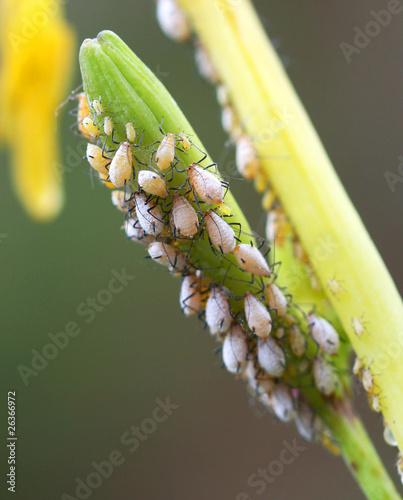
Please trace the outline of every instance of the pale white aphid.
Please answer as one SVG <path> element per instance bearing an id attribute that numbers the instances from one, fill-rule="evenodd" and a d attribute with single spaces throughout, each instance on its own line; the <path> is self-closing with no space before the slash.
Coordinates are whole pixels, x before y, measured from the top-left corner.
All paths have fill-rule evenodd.
<path id="1" fill-rule="evenodd" d="M 270 308 L 276 310 L 279 316 L 284 316 L 286 313 L 288 305 L 286 298 L 280 289 L 273 283 L 268 283 L 265 288 L 265 296 Z"/>
<path id="2" fill-rule="evenodd" d="M 373 393 L 371 394 L 370 392 L 369 397 L 369 401 L 370 407 L 373 411 L 378 412 L 382 411 L 381 410 L 381 404 L 380 400 L 379 395 Z"/>
<path id="3" fill-rule="evenodd" d="M 231 325 L 232 319 L 230 312 L 230 307 L 228 297 L 218 286 L 214 286 L 211 291 L 206 304 L 206 322 L 210 329 L 211 334 L 227 333 Z"/>
<path id="4" fill-rule="evenodd" d="M 199 220 L 197 214 L 192 206 L 182 195 L 177 194 L 173 196 L 173 207 L 171 213 L 171 218 L 173 225 L 174 236 L 192 238 L 197 232 L 199 227 Z"/>
<path id="5" fill-rule="evenodd" d="M 87 146 L 86 156 L 91 166 L 100 173 L 105 174 L 103 175 L 108 175 L 108 170 L 109 169 L 105 168 L 111 164 L 111 159 L 107 157 L 105 153 L 103 153 L 102 149 L 94 144 L 88 143 Z"/>
<path id="6" fill-rule="evenodd" d="M 195 48 L 195 59 L 197 67 L 201 76 L 210 82 L 214 84 L 218 82 L 218 76 L 213 64 L 207 52 L 203 46 L 199 42 Z"/>
<path id="7" fill-rule="evenodd" d="M 248 292 L 245 294 L 244 301 L 245 317 L 248 325 L 252 332 L 259 337 L 263 338 L 267 338 L 271 332 L 272 326 L 272 322 L 271 318 L 270 313 L 264 305 L 256 298 L 252 292 Z"/>
<path id="8" fill-rule="evenodd" d="M 165 182 L 161 176 L 154 172 L 146 170 L 141 170 L 138 175 L 138 183 L 140 188 L 148 194 L 155 195 L 164 199 L 169 195 L 169 193 Z"/>
<path id="9" fill-rule="evenodd" d="M 293 402 L 292 394 L 289 388 L 283 383 L 279 383 L 274 386 L 271 397 L 272 408 L 277 418 L 283 422 L 288 422 L 292 421 L 296 417 L 296 413 Z"/>
<path id="10" fill-rule="evenodd" d="M 299 433 L 303 439 L 307 441 L 312 442 L 316 441 L 321 427 L 321 422 L 317 416 L 309 406 L 305 403 L 298 409 L 295 418 L 295 424 Z"/>
<path id="11" fill-rule="evenodd" d="M 332 366 L 326 362 L 323 358 L 318 356 L 315 359 L 313 363 L 313 375 L 315 383 L 320 392 L 326 396 L 330 396 L 336 390 L 337 384 L 337 378 L 334 371 Z"/>
<path id="12" fill-rule="evenodd" d="M 92 107 L 94 110 L 97 116 L 101 116 L 103 114 L 104 110 L 104 108 L 100 101 L 101 100 L 93 100 L 92 103 Z"/>
<path id="13" fill-rule="evenodd" d="M 305 352 L 306 348 L 306 340 L 299 328 L 296 324 L 292 324 L 290 328 L 289 335 L 289 340 L 291 349 L 295 356 L 302 357 Z"/>
<path id="14" fill-rule="evenodd" d="M 188 168 L 188 176 L 191 187 L 200 199 L 210 204 L 222 204 L 224 197 L 224 189 L 218 177 L 206 170 L 196 165 L 196 163 L 192 163 Z"/>
<path id="15" fill-rule="evenodd" d="M 191 146 L 191 143 L 184 133 L 180 133 L 179 136 L 181 142 L 181 146 L 183 150 L 187 151 L 190 150 Z"/>
<path id="16" fill-rule="evenodd" d="M 373 391 L 374 387 L 373 377 L 369 369 L 367 368 L 363 368 L 361 372 L 361 378 L 364 389 L 366 392 L 370 393 Z"/>
<path id="17" fill-rule="evenodd" d="M 226 336 L 223 345 L 222 349 L 223 361 L 228 371 L 232 373 L 237 373 L 245 367 L 246 363 L 246 358 L 248 351 L 248 346 L 245 334 L 239 325 L 234 324 Z"/>
<path id="18" fill-rule="evenodd" d="M 275 384 L 272 377 L 266 373 L 263 369 L 255 366 L 256 362 L 257 361 L 251 360 L 248 363 L 246 370 L 246 375 L 248 379 L 249 384 L 254 392 L 261 395 L 267 393 L 271 392 Z"/>
<path id="19" fill-rule="evenodd" d="M 191 29 L 188 20 L 182 10 L 180 9 L 175 0 L 157 0 L 157 9 L 156 16 L 161 29 L 166 35 L 176 41 L 185 41 L 189 39 L 191 33 Z"/>
<path id="20" fill-rule="evenodd" d="M 363 363 L 357 356 L 356 358 L 353 367 L 353 373 L 358 376 L 361 377 L 361 372 L 364 367 Z"/>
<path id="21" fill-rule="evenodd" d="M 340 283 L 333 279 L 329 279 L 327 282 L 327 284 L 332 294 L 336 296 L 340 295 L 344 290 Z"/>
<path id="22" fill-rule="evenodd" d="M 397 441 L 394 436 L 391 430 L 388 426 L 385 426 L 383 434 L 384 439 L 387 444 L 394 447 L 398 445 Z"/>
<path id="23" fill-rule="evenodd" d="M 209 237 L 211 241 L 223 254 L 230 253 L 234 250 L 236 243 L 235 234 L 232 228 L 219 216 L 212 210 L 208 210 L 205 215 L 205 223 L 207 232 Z"/>
<path id="24" fill-rule="evenodd" d="M 137 135 L 133 125 L 134 124 L 130 122 L 125 125 L 125 127 L 127 140 L 132 143 L 134 143 L 136 136 Z"/>
<path id="25" fill-rule="evenodd" d="M 216 95 L 218 103 L 223 107 L 229 104 L 229 94 L 226 86 L 222 84 L 217 86 L 216 91 Z"/>
<path id="26" fill-rule="evenodd" d="M 136 212 L 141 228 L 148 234 L 154 235 L 158 235 L 162 232 L 164 228 L 164 224 L 162 220 L 162 216 L 159 208 L 152 200 L 148 200 L 144 194 L 136 193 L 135 194 Z"/>
<path id="27" fill-rule="evenodd" d="M 230 134 L 232 133 L 236 126 L 236 118 L 235 113 L 232 107 L 228 105 L 227 105 L 223 107 L 221 117 L 221 121 L 224 131 Z"/>
<path id="28" fill-rule="evenodd" d="M 277 377 L 281 377 L 284 372 L 285 366 L 285 357 L 283 351 L 273 338 L 269 337 L 265 339 L 259 337 L 258 339 L 257 348 L 258 360 L 263 369 L 270 375 Z"/>
<path id="29" fill-rule="evenodd" d="M 120 144 L 112 160 L 111 164 L 109 168 L 109 176 L 112 183 L 118 188 L 123 187 L 128 180 L 129 180 L 133 173 L 132 156 L 131 148 L 129 143 L 125 142 Z"/>
<path id="30" fill-rule="evenodd" d="M 156 162 L 160 170 L 165 170 L 169 168 L 174 160 L 175 154 L 175 135 L 171 133 L 167 133 L 161 141 L 156 153 Z"/>
<path id="31" fill-rule="evenodd" d="M 236 144 L 236 161 L 237 167 L 242 176 L 247 179 L 251 179 L 255 178 L 258 172 L 259 168 L 259 159 L 258 161 L 256 150 L 252 141 L 248 135 L 242 135 L 237 139 Z"/>
<path id="32" fill-rule="evenodd" d="M 252 274 L 261 276 L 270 277 L 271 273 L 269 266 L 263 256 L 257 248 L 252 246 L 248 244 L 239 244 L 234 250 L 234 254 L 238 263 L 242 269 Z"/>
<path id="33" fill-rule="evenodd" d="M 355 316 L 352 320 L 352 327 L 354 332 L 357 336 L 361 336 L 365 332 L 365 328 L 363 323 L 360 318 L 356 317 Z"/>
<path id="34" fill-rule="evenodd" d="M 107 116 L 104 119 L 104 125 L 103 123 L 104 129 L 104 133 L 108 136 L 110 136 L 112 134 L 113 130 L 113 122 L 111 117 Z"/>
<path id="35" fill-rule="evenodd" d="M 186 268 L 187 264 L 186 260 L 183 254 L 177 250 L 171 245 L 160 242 L 152 242 L 148 248 L 148 252 L 151 258 L 160 264 L 168 267 L 170 271 L 182 271 Z"/>
<path id="36" fill-rule="evenodd" d="M 194 316 L 198 314 L 201 308 L 201 295 L 199 290 L 200 286 L 200 279 L 195 276 L 197 275 L 191 274 L 192 275 L 185 276 L 182 282 L 180 294 L 180 305 L 181 309 L 186 316 Z"/>
<path id="37" fill-rule="evenodd" d="M 88 116 L 83 119 L 82 124 L 82 125 L 86 131 L 92 138 L 97 139 L 99 138 L 99 129 L 90 116 Z"/>
<path id="38" fill-rule="evenodd" d="M 339 347 L 340 342 L 339 335 L 333 327 L 327 320 L 317 317 L 312 313 L 307 316 L 308 323 L 310 323 L 311 335 L 322 351 L 327 354 L 334 355 L 338 353 Z"/>
<path id="39" fill-rule="evenodd" d="M 133 216 L 125 221 L 125 226 L 124 226 L 127 238 L 135 242 L 141 243 L 145 245 L 148 245 L 154 241 L 154 237 L 150 235 L 146 235 L 141 227 L 139 227 L 137 217 Z"/>

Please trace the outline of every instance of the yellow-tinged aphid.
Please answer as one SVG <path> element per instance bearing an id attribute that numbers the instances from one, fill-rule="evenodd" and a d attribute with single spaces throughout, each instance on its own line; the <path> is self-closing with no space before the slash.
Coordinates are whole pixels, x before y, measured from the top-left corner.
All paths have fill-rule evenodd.
<path id="1" fill-rule="evenodd" d="M 364 365 L 363 363 L 359 357 L 356 357 L 355 361 L 354 362 L 353 369 L 352 369 L 354 374 L 361 378 L 361 373 L 364 367 Z"/>
<path id="2" fill-rule="evenodd" d="M 164 199 L 169 195 L 169 193 L 165 182 L 162 177 L 154 172 L 145 170 L 140 170 L 138 177 L 138 183 L 140 188 L 148 194 L 155 195 Z"/>
<path id="3" fill-rule="evenodd" d="M 86 156 L 91 166 L 97 171 L 107 176 L 109 172 L 107 167 L 111 164 L 111 159 L 107 157 L 100 147 L 90 143 L 87 143 L 87 149 Z"/>
<path id="4" fill-rule="evenodd" d="M 363 322 L 360 318 L 356 317 L 355 316 L 352 320 L 352 327 L 355 334 L 359 337 L 364 334 L 365 330 L 365 327 Z"/>
<path id="5" fill-rule="evenodd" d="M 134 143 L 137 135 L 133 125 L 134 124 L 130 122 L 125 125 L 125 127 L 127 140 L 132 143 Z"/>
<path id="6" fill-rule="evenodd" d="M 248 244 L 241 244 L 234 248 L 234 254 L 238 263 L 242 269 L 249 273 L 261 276 L 270 277 L 271 275 L 271 271 L 268 264 L 258 249 Z"/>
<path id="7" fill-rule="evenodd" d="M 361 372 L 361 378 L 363 386 L 365 391 L 369 393 L 373 393 L 374 387 L 373 377 L 369 368 L 363 368 Z"/>
<path id="8" fill-rule="evenodd" d="M 381 404 L 379 395 L 378 395 L 374 393 L 369 393 L 368 395 L 368 399 L 370 407 L 373 411 L 377 412 L 381 412 Z"/>
<path id="9" fill-rule="evenodd" d="M 344 291 L 344 289 L 339 282 L 334 279 L 329 279 L 327 282 L 327 284 L 332 294 L 337 297 L 338 296 Z"/>
<path id="10" fill-rule="evenodd" d="M 250 137 L 246 135 L 242 135 L 237 139 L 236 146 L 236 161 L 237 167 L 242 176 L 249 180 L 255 178 L 259 170 L 259 161 L 257 157 L 257 153 L 254 145 Z M 263 188 L 266 189 L 266 182 L 264 182 Z"/>
<path id="11" fill-rule="evenodd" d="M 104 185 L 110 189 L 115 189 L 115 185 L 113 183 L 108 180 L 108 175 L 102 174 L 104 173 L 99 172 L 99 177 L 101 181 L 102 181 Z"/>
<path id="12" fill-rule="evenodd" d="M 200 199 L 210 204 L 222 204 L 224 197 L 224 189 L 219 179 L 212 173 L 200 167 L 195 163 L 192 163 L 188 168 L 188 176 L 190 184 L 192 188 Z"/>
<path id="13" fill-rule="evenodd" d="M 273 206 L 276 201 L 276 196 L 273 190 L 271 189 L 267 189 L 262 199 L 262 205 L 263 209 L 267 211 L 271 210 Z"/>
<path id="14" fill-rule="evenodd" d="M 267 338 L 271 332 L 272 326 L 272 322 L 270 313 L 264 305 L 256 298 L 252 292 L 248 292 L 245 294 L 244 301 L 245 317 L 249 328 L 251 329 L 253 333 L 259 337 L 263 338 Z"/>
<path id="15" fill-rule="evenodd" d="M 133 171 L 132 155 L 130 143 L 125 142 L 120 144 L 117 150 L 109 168 L 109 176 L 112 183 L 118 188 L 123 187 L 132 175 Z"/>
<path id="16" fill-rule="evenodd" d="M 94 110 L 97 116 L 101 116 L 103 114 L 104 110 L 104 108 L 100 101 L 101 100 L 93 100 L 92 103 L 92 107 Z"/>
<path id="17" fill-rule="evenodd" d="M 191 144 L 189 140 L 184 133 L 180 133 L 179 136 L 181 141 L 181 145 L 183 149 L 183 150 L 187 151 L 190 150 L 191 146 Z"/>
<path id="18" fill-rule="evenodd" d="M 113 123 L 112 118 L 107 116 L 107 117 L 104 118 L 104 125 L 103 123 L 104 129 L 104 133 L 108 136 L 110 136 L 112 134 L 113 130 Z"/>
<path id="19" fill-rule="evenodd" d="M 199 228 L 199 220 L 197 214 L 192 206 L 182 195 L 177 194 L 173 196 L 173 206 L 171 214 L 171 218 L 173 225 L 172 229 L 174 233 L 174 236 L 181 237 L 193 237 L 197 232 Z"/>
<path id="20" fill-rule="evenodd" d="M 205 215 L 205 219 L 206 229 L 209 237 L 212 243 L 223 253 L 232 253 L 235 247 L 236 243 L 235 234 L 232 228 L 220 217 L 212 210 L 208 210 Z"/>
<path id="21" fill-rule="evenodd" d="M 85 137 L 89 136 L 88 131 L 84 128 L 83 124 L 83 120 L 90 115 L 91 112 L 89 108 L 85 93 L 83 92 L 78 94 L 77 95 L 78 105 L 77 122 L 79 130 Z"/>
<path id="22" fill-rule="evenodd" d="M 156 163 L 160 170 L 165 170 L 169 168 L 174 160 L 175 156 L 175 134 L 169 133 L 164 136 L 157 150 L 156 155 Z"/>
<path id="23" fill-rule="evenodd" d="M 88 116 L 83 119 L 82 124 L 85 130 L 92 138 L 97 139 L 99 138 L 99 130 L 97 126 L 90 116 Z"/>

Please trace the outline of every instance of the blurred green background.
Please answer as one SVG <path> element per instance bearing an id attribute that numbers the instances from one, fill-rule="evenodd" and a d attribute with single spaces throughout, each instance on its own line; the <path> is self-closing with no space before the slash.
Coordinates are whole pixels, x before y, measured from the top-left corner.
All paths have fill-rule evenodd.
<path id="1" fill-rule="evenodd" d="M 72 119 L 66 113 L 62 119 L 64 160 L 70 171 L 65 176 L 67 203 L 62 215 L 50 225 L 34 225 L 18 204 L 10 186 L 9 155 L 1 150 L 0 233 L 7 235 L 0 242 L 1 275 L 2 389 L 2 427 L 6 430 L 6 390 L 17 390 L 18 454 L 17 499 L 56 500 L 66 493 L 75 498 L 76 478 L 84 479 L 93 471 L 92 462 L 106 461 L 113 450 L 121 450 L 125 461 L 87 497 L 101 500 L 156 499 L 235 500 L 241 491 L 255 499 L 357 499 L 363 497 L 342 462 L 319 446 L 304 444 L 292 425 L 286 426 L 252 410 L 243 384 L 221 369 L 219 356 L 213 354 L 216 344 L 200 322 L 182 317 L 178 307 L 179 282 L 144 259 L 145 249 L 125 240 L 120 213 L 111 207 L 109 191 L 90 179 L 81 140 L 67 132 Z M 352 41 L 355 26 L 363 27 L 371 19 L 370 10 L 382 8 L 377 1 L 339 2 L 254 1 L 270 36 L 276 38 L 281 52 L 289 62 L 288 71 L 319 132 L 334 164 L 398 285 L 403 290 L 402 237 L 403 183 L 392 193 L 384 177 L 385 170 L 398 174 L 399 155 L 403 153 L 402 140 L 403 14 L 395 16 L 388 27 L 347 65 L 338 44 Z M 167 41 L 157 26 L 152 0 L 71 1 L 66 4 L 68 20 L 76 27 L 80 41 L 108 28 L 119 34 L 154 72 L 159 74 L 218 163 L 232 160 L 233 150 L 227 147 L 213 88 L 198 77 L 192 47 Z M 30 364 L 33 349 L 41 350 L 49 341 L 48 334 L 63 331 L 68 321 L 76 321 L 83 331 L 25 386 L 16 367 Z M 285 439 L 290 443 L 294 440 L 307 448 L 260 495 L 247 484 L 249 476 L 279 457 Z M 79 304 L 108 286 L 112 270 L 122 270 L 135 277 L 88 325 L 76 310 Z M 152 416 L 156 397 L 180 406 L 133 452 L 120 442 L 122 434 Z M 381 417 L 369 411 L 361 389 L 355 400 L 381 455 L 396 481 L 394 463 L 397 453 L 383 442 Z M 233 180 L 232 188 L 256 230 L 263 234 L 264 226 L 259 197 L 249 183 Z M 9 496 L 2 473 L 1 498 Z"/>

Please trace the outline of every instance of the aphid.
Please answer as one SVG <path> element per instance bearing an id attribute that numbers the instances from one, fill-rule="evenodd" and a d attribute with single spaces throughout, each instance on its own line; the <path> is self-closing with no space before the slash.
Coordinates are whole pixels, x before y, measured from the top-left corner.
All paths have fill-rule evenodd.
<path id="1" fill-rule="evenodd" d="M 252 274 L 261 276 L 270 277 L 271 271 L 266 261 L 263 256 L 257 248 L 252 246 L 248 244 L 241 244 L 234 248 L 234 254 L 238 263 L 242 269 Z"/>
<path id="2" fill-rule="evenodd" d="M 244 299 L 245 317 L 249 327 L 256 336 L 263 338 L 267 338 L 271 332 L 272 326 L 272 322 L 271 318 L 270 313 L 264 305 L 256 298 L 252 292 L 246 292 Z"/>
<path id="3" fill-rule="evenodd" d="M 86 97 L 85 93 L 83 92 L 79 94 L 76 97 L 78 101 L 78 106 L 77 121 L 79 130 L 85 137 L 89 137 L 89 135 L 83 125 L 83 120 L 91 114 Z"/>
<path id="4" fill-rule="evenodd" d="M 210 294 L 207 300 L 206 307 L 206 321 L 212 335 L 216 334 L 225 333 L 228 331 L 231 325 L 232 319 L 230 312 L 230 307 L 227 295 L 217 286 L 213 286 Z"/>
<path id="5" fill-rule="evenodd" d="M 138 221 L 136 217 L 133 217 L 127 220 L 126 220 L 124 225 L 125 231 L 127 238 L 135 242 L 141 243 L 145 245 L 148 245 L 154 242 L 154 237 L 150 235 L 146 235 L 141 227 L 138 226 Z"/>
<path id="6" fill-rule="evenodd" d="M 381 404 L 379 396 L 373 393 L 368 395 L 369 404 L 371 409 L 376 412 L 380 412 L 381 410 Z"/>
<path id="7" fill-rule="evenodd" d="M 168 267 L 170 271 L 183 271 L 187 267 L 187 263 L 185 258 L 183 254 L 177 250 L 171 245 L 160 242 L 154 242 L 149 245 L 148 250 L 149 255 L 152 259 L 160 264 Z"/>
<path id="8" fill-rule="evenodd" d="M 210 172 L 200 167 L 198 167 L 196 163 L 192 163 L 188 168 L 188 176 L 191 187 L 200 199 L 210 204 L 222 204 L 224 197 L 224 189 L 219 179 Z"/>
<path id="9" fill-rule="evenodd" d="M 156 155 L 156 162 L 160 170 L 164 170 L 168 169 L 171 165 L 174 159 L 175 155 L 175 134 L 169 133 L 164 136 L 157 150 Z"/>
<path id="10" fill-rule="evenodd" d="M 277 196 L 276 195 L 272 189 L 267 189 L 262 199 L 262 206 L 264 210 L 269 212 L 272 208 L 274 204 L 277 200 Z"/>
<path id="11" fill-rule="evenodd" d="M 288 305 L 286 298 L 279 288 L 273 283 L 268 283 L 265 288 L 265 296 L 270 308 L 276 310 L 279 316 L 284 316 L 286 313 Z"/>
<path id="12" fill-rule="evenodd" d="M 364 366 L 361 360 L 357 357 L 356 358 L 353 367 L 353 373 L 358 376 L 361 377 L 361 372 Z"/>
<path id="13" fill-rule="evenodd" d="M 99 129 L 90 116 L 87 116 L 83 119 L 82 124 L 85 130 L 92 138 L 97 139 L 99 138 Z"/>
<path id="14" fill-rule="evenodd" d="M 326 396 L 329 396 L 333 394 L 337 387 L 337 379 L 332 366 L 327 363 L 323 358 L 318 356 L 315 359 L 313 363 L 313 375 L 315 383 L 320 392 Z"/>
<path id="15" fill-rule="evenodd" d="M 162 220 L 162 216 L 159 207 L 150 199 L 147 203 L 147 199 L 145 195 L 139 193 L 135 193 L 136 213 L 141 227 L 147 234 L 158 235 L 162 232 L 164 228 L 164 224 Z"/>
<path id="16" fill-rule="evenodd" d="M 352 320 L 352 327 L 354 332 L 357 336 L 361 336 L 365 331 L 365 327 L 363 323 L 360 318 L 356 317 L 355 316 Z"/>
<path id="17" fill-rule="evenodd" d="M 198 70 L 200 75 L 208 81 L 214 84 L 218 82 L 218 76 L 213 64 L 207 52 L 203 46 L 199 42 L 195 48 L 195 59 Z"/>
<path id="18" fill-rule="evenodd" d="M 228 91 L 225 85 L 222 84 L 217 86 L 216 91 L 217 102 L 223 107 L 229 105 L 229 98 Z"/>
<path id="19" fill-rule="evenodd" d="M 185 15 L 174 0 L 158 0 L 157 5 L 157 11 L 156 16 L 161 29 L 166 35 L 176 41 L 185 41 L 189 39 L 191 32 L 190 25 Z"/>
<path id="20" fill-rule="evenodd" d="M 108 180 L 109 176 L 100 172 L 98 174 L 100 179 L 104 185 L 110 189 L 114 190 L 115 189 L 115 185 L 111 182 Z"/>
<path id="21" fill-rule="evenodd" d="M 191 146 L 191 144 L 189 140 L 184 133 L 180 133 L 179 136 L 181 141 L 181 145 L 183 149 L 183 150 L 187 151 L 190 150 Z"/>
<path id="22" fill-rule="evenodd" d="M 130 122 L 125 125 L 126 135 L 128 141 L 134 143 L 136 136 L 137 135 L 133 125 L 134 124 Z"/>
<path id="23" fill-rule="evenodd" d="M 235 234 L 232 228 L 219 216 L 212 210 L 208 210 L 205 215 L 205 219 L 206 229 L 209 237 L 212 243 L 224 254 L 228 253 L 232 253 L 235 247 L 236 243 Z"/>
<path id="24" fill-rule="evenodd" d="M 331 292 L 334 296 L 337 296 L 341 294 L 344 290 L 344 289 L 340 284 L 340 283 L 333 279 L 329 279 L 327 282 L 327 284 Z"/>
<path id="25" fill-rule="evenodd" d="M 370 393 L 372 392 L 374 388 L 374 384 L 372 375 L 369 369 L 367 368 L 363 368 L 361 372 L 361 378 L 364 389 L 366 392 Z"/>
<path id="26" fill-rule="evenodd" d="M 293 420 L 296 416 L 296 412 L 294 407 L 292 394 L 289 388 L 283 383 L 278 383 L 274 388 L 272 392 L 271 399 L 272 407 L 274 412 L 278 419 L 284 422 L 289 422 Z"/>
<path id="27" fill-rule="evenodd" d="M 309 406 L 304 402 L 303 405 L 299 408 L 295 417 L 295 424 L 299 433 L 303 439 L 309 442 L 317 441 L 321 425 L 321 421 Z"/>
<path id="28" fill-rule="evenodd" d="M 302 374 L 307 372 L 310 368 L 310 364 L 309 360 L 305 358 L 306 359 L 302 359 L 302 360 L 297 366 L 297 370 L 299 374 Z"/>
<path id="29" fill-rule="evenodd" d="M 187 316 L 194 316 L 198 314 L 201 308 L 201 297 L 199 288 L 199 284 L 200 280 L 193 274 L 185 276 L 182 282 L 180 294 L 180 306 L 183 313 Z"/>
<path id="30" fill-rule="evenodd" d="M 221 121 L 224 131 L 230 134 L 232 133 L 236 126 L 236 116 L 234 111 L 232 107 L 228 105 L 223 107 L 221 117 Z"/>
<path id="31" fill-rule="evenodd" d="M 259 168 L 259 159 L 258 161 L 256 150 L 250 137 L 246 135 L 242 135 L 237 139 L 236 146 L 236 162 L 238 169 L 242 176 L 249 180 L 255 178 L 258 172 Z"/>
<path id="32" fill-rule="evenodd" d="M 92 103 L 92 107 L 94 110 L 97 116 L 101 116 L 103 114 L 104 110 L 104 108 L 100 101 L 101 100 L 93 100 Z"/>
<path id="33" fill-rule="evenodd" d="M 274 334 L 277 339 L 282 339 L 284 337 L 285 333 L 285 329 L 284 327 L 280 327 L 275 330 Z"/>
<path id="34" fill-rule="evenodd" d="M 308 323 L 310 323 L 311 333 L 312 337 L 324 353 L 328 354 L 333 355 L 337 354 L 339 347 L 340 342 L 339 335 L 330 323 L 324 319 L 317 317 L 312 313 L 307 316 Z"/>
<path id="35" fill-rule="evenodd" d="M 122 191 L 115 190 L 111 193 L 112 203 L 119 211 L 127 213 L 128 209 L 128 204 L 125 200 L 125 193 Z"/>
<path id="36" fill-rule="evenodd" d="M 155 173 L 151 171 L 141 170 L 138 175 L 138 183 L 139 187 L 144 191 L 149 194 L 155 195 L 165 199 L 169 194 L 166 184 L 162 177 Z"/>
<path id="37" fill-rule="evenodd" d="M 387 444 L 394 447 L 398 445 L 397 441 L 394 436 L 391 430 L 388 426 L 385 426 L 383 434 L 384 439 Z"/>
<path id="38" fill-rule="evenodd" d="M 197 233 L 199 226 L 199 220 L 197 214 L 192 206 L 182 195 L 177 194 L 173 196 L 173 206 L 171 214 L 173 226 L 174 235 L 180 237 L 193 237 Z"/>
<path id="39" fill-rule="evenodd" d="M 271 336 L 265 339 L 259 337 L 257 344 L 257 350 L 258 360 L 263 369 L 270 375 L 276 377 L 280 377 L 283 375 L 285 367 L 285 357 L 283 352 L 281 348 Z"/>
<path id="40" fill-rule="evenodd" d="M 112 134 L 113 130 L 113 122 L 111 117 L 106 116 L 104 119 L 104 124 L 103 122 L 104 129 L 104 133 L 108 136 L 110 136 Z"/>
<path id="41" fill-rule="evenodd" d="M 222 349 L 223 361 L 228 371 L 232 373 L 237 373 L 245 367 L 248 350 L 248 346 L 245 334 L 239 325 L 234 324 L 226 336 L 223 345 Z"/>
<path id="42" fill-rule="evenodd" d="M 109 168 L 109 176 L 112 183 L 118 188 L 123 187 L 130 178 L 133 172 L 132 161 L 132 154 L 130 144 L 126 142 L 120 144 L 117 150 Z"/>
<path id="43" fill-rule="evenodd" d="M 299 328 L 296 324 L 292 324 L 290 328 L 289 336 L 289 340 L 291 349 L 295 356 L 302 357 L 305 352 L 306 348 L 306 340 L 303 335 Z"/>
<path id="44" fill-rule="evenodd" d="M 402 483 L 403 485 L 403 456 L 401 452 L 399 452 L 397 458 L 397 460 L 396 465 L 399 476 Z"/>
<path id="45" fill-rule="evenodd" d="M 272 377 L 265 372 L 262 368 L 257 368 L 255 365 L 255 361 L 251 360 L 248 363 L 246 370 L 246 374 L 249 383 L 251 387 L 254 392 L 261 395 L 272 391 L 274 386 L 274 382 Z"/>
<path id="46" fill-rule="evenodd" d="M 105 175 L 109 174 L 107 167 L 111 164 L 111 159 L 106 156 L 103 152 L 101 148 L 93 144 L 89 143 L 88 142 L 87 147 L 86 156 L 91 166 L 97 171 Z"/>

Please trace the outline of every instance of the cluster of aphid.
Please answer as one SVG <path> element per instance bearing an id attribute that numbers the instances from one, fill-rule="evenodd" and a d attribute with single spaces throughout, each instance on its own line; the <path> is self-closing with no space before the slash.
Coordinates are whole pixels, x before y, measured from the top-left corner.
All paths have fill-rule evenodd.
<path id="1" fill-rule="evenodd" d="M 301 435 L 307 440 L 328 439 L 328 432 L 303 395 L 301 389 L 306 383 L 312 388 L 316 385 L 324 400 L 334 396 L 339 386 L 339 380 L 331 361 L 332 356 L 337 354 L 340 342 L 338 334 L 329 322 L 312 313 L 306 317 L 275 282 L 274 265 L 270 266 L 254 242 L 255 236 L 246 244 L 242 229 L 230 223 L 230 209 L 224 204 L 228 186 L 209 166 L 202 166 L 206 156 L 185 134 L 165 133 L 159 142 L 145 146 L 132 123 L 120 124 L 126 135 L 126 141 L 116 143 L 113 136 L 116 125 L 111 116 L 107 116 L 100 99 L 93 101 L 89 107 L 83 94 L 78 94 L 78 131 L 90 141 L 87 147 L 87 159 L 104 184 L 112 189 L 112 202 L 125 216 L 125 233 L 130 240 L 147 245 L 149 257 L 167 268 L 172 274 L 182 277 L 180 304 L 183 314 L 201 318 L 219 342 L 224 364 L 228 371 L 245 380 L 252 395 L 280 420 L 286 422 L 294 420 Z M 226 266 L 222 282 L 214 281 L 209 270 L 204 268 L 193 258 L 192 247 L 198 241 L 207 241 L 221 268 Z M 242 296 L 236 296 L 231 286 L 225 286 L 234 269 L 248 276 L 246 291 Z M 193 147 L 203 155 L 199 162 L 191 162 L 185 170 L 179 170 L 178 151 L 186 155 Z M 139 162 L 137 152 L 139 147 L 149 152 L 149 163 Z M 176 173 L 185 174 L 185 183 L 177 184 Z M 108 139 L 113 146 L 106 148 Z"/>

